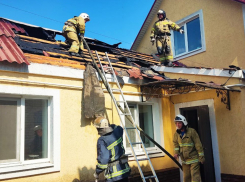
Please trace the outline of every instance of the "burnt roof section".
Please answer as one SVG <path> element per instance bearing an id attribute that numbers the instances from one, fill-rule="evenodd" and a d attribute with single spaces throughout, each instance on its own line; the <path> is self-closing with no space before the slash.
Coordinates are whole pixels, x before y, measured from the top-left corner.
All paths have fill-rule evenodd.
<path id="1" fill-rule="evenodd" d="M 86 48 L 80 56 L 69 56 L 68 50 L 70 46 L 63 42 L 56 41 L 55 38 L 56 34 L 61 35 L 61 31 L 52 30 L 7 19 L 0 18 L 0 20 L 3 24 L 0 34 L 11 36 L 16 47 L 10 50 L 18 49 L 24 52 L 23 57 L 31 62 L 34 62 L 46 64 L 50 64 L 62 66 L 69 66 L 81 69 L 84 69 L 86 64 L 93 61 L 92 60 Z M 155 80 L 164 80 L 164 74 L 159 73 L 151 69 L 150 66 L 160 63 L 154 59 L 151 55 L 144 54 L 129 50 L 125 49 L 118 48 L 119 43 L 111 45 L 104 42 L 98 40 L 85 37 L 86 41 L 93 53 L 94 57 L 98 61 L 95 51 L 97 51 L 101 60 L 104 61 L 106 60 L 105 52 L 107 52 L 110 59 L 114 67 L 118 73 L 122 76 L 128 76 L 134 78 L 140 79 Z M 10 59 L 6 59 L 2 59 L 11 62 Z"/>

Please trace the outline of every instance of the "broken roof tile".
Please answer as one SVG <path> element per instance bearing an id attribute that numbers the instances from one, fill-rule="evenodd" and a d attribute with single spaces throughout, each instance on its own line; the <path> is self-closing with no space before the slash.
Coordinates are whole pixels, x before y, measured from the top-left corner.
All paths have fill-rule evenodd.
<path id="1" fill-rule="evenodd" d="M 142 74 L 141 76 L 141 71 L 138 69 L 133 67 L 132 69 L 128 69 L 127 72 L 129 73 L 129 77 L 137 78 L 142 79 L 143 79 Z"/>

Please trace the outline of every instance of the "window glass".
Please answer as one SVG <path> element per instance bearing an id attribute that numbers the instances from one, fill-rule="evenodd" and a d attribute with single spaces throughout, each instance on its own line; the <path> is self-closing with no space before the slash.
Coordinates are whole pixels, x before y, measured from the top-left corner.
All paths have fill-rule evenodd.
<path id="1" fill-rule="evenodd" d="M 47 158 L 48 152 L 48 102 L 47 100 L 37 99 L 26 99 L 25 102 L 25 159 L 28 160 L 44 158 Z"/>
<path id="2" fill-rule="evenodd" d="M 15 159 L 16 161 L 18 157 L 17 154 L 18 147 L 17 149 L 17 109 L 18 105 L 17 100 L 2 100 L 0 97 L 0 118 L 1 116 L 0 123 L 0 162 L 4 162 Z"/>
<path id="3" fill-rule="evenodd" d="M 136 134 L 134 129 L 131 129 L 127 130 L 129 136 L 132 143 L 135 142 L 136 142 Z M 135 119 L 136 105 L 128 105 L 131 113 L 135 121 Z M 125 127 L 133 127 L 132 123 L 125 117 Z M 131 146 L 130 145 L 127 139 L 126 140 L 126 146 L 127 148 Z M 136 145 L 133 145 L 133 147 L 136 147 Z M 125 111 L 127 111 L 126 109 L 125 107 Z"/>
<path id="4" fill-rule="evenodd" d="M 152 106 L 150 105 L 139 105 L 139 125 L 144 131 L 147 134 L 152 138 L 154 138 L 154 131 L 152 111 Z M 149 147 L 154 147 L 154 145 L 149 139 L 142 135 L 141 137 L 144 144 L 146 148 Z"/>
<path id="5" fill-rule="evenodd" d="M 188 46 L 188 51 L 191 51 L 202 47 L 201 38 L 200 22 L 199 17 L 187 23 L 187 30 Z"/>
<path id="6" fill-rule="evenodd" d="M 186 52 L 185 41 L 185 39 L 184 34 L 180 34 L 179 32 L 174 32 L 174 47 L 175 55 L 178 55 L 183 53 Z M 183 29 L 185 31 L 184 27 L 181 27 L 181 29 Z"/>

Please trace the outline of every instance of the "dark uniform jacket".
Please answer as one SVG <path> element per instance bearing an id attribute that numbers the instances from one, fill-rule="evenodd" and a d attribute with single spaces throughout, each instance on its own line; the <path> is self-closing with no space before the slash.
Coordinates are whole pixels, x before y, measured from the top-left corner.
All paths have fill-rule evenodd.
<path id="1" fill-rule="evenodd" d="M 96 167 L 96 173 L 98 174 L 104 171 L 105 169 L 105 178 L 106 176 L 108 182 L 117 181 L 126 178 L 130 175 L 131 170 L 127 162 L 123 164 L 120 162 L 118 162 L 116 165 L 115 161 L 120 161 L 119 159 L 125 152 L 123 144 L 123 128 L 120 126 L 111 125 L 112 129 L 113 128 L 112 132 L 100 137 L 98 140 L 97 145 L 97 159 L 98 163 Z M 115 165 L 114 165 L 110 165 L 114 163 Z"/>

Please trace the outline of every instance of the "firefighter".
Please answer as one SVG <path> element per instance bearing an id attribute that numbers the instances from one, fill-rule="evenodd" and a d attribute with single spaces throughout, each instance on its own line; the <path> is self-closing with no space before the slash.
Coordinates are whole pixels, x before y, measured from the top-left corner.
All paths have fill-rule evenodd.
<path id="1" fill-rule="evenodd" d="M 66 41 L 65 42 L 71 45 L 70 49 L 67 51 L 69 52 L 71 56 L 79 56 L 78 52 L 80 48 L 80 54 L 82 50 L 83 51 L 84 48 L 82 40 L 79 41 L 81 35 L 83 38 L 85 31 L 85 23 L 89 21 L 90 21 L 90 19 L 89 15 L 85 13 L 82 13 L 78 16 L 74 16 L 74 18 L 72 18 L 66 21 L 62 31 L 62 35 L 66 38 Z"/>
<path id="2" fill-rule="evenodd" d="M 166 18 L 166 14 L 164 10 L 159 10 L 157 14 L 159 20 L 155 22 L 153 28 L 152 28 L 150 37 L 153 44 L 156 40 L 156 45 L 159 56 L 160 62 L 166 66 L 171 66 L 172 64 L 173 56 L 171 48 L 170 31 L 170 29 L 172 29 L 176 31 L 179 31 L 181 34 L 185 32 L 178 26 L 178 25 L 171 21 Z"/>
<path id="3" fill-rule="evenodd" d="M 185 117 L 181 115 L 177 115 L 175 118 L 175 122 L 177 130 L 176 131 L 174 135 L 174 139 L 173 139 L 175 155 L 174 156 L 177 160 L 180 155 L 180 157 L 182 161 L 182 166 L 184 177 L 184 182 L 190 182 L 194 181 L 197 182 L 201 182 L 200 167 L 199 162 L 203 164 L 205 160 L 203 148 L 199 137 L 195 129 L 188 127 L 188 125 L 187 121 Z"/>
<path id="4" fill-rule="evenodd" d="M 120 126 L 113 125 L 115 124 L 110 125 L 107 119 L 103 117 L 99 117 L 94 120 L 94 125 L 97 129 L 100 136 L 100 137 L 97 142 L 97 159 L 98 163 L 96 166 L 96 173 L 95 171 L 94 176 L 98 181 L 99 175 L 99 174 L 105 171 L 105 175 L 106 179 L 107 182 L 111 182 L 115 181 L 120 182 L 128 182 L 128 177 L 130 174 L 131 170 L 128 164 L 127 156 L 123 155 L 125 154 L 125 150 L 123 144 L 123 128 Z"/>

